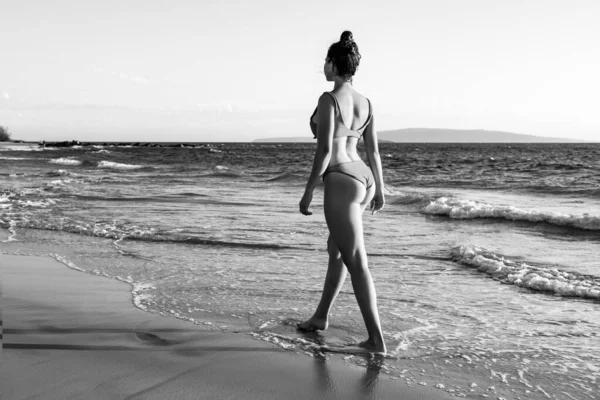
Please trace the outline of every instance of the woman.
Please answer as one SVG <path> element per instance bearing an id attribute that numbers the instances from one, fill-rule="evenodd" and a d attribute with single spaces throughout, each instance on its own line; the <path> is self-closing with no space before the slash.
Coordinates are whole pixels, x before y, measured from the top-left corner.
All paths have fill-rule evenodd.
<path id="1" fill-rule="evenodd" d="M 309 208 L 318 180 L 322 177 L 324 184 L 324 212 L 330 235 L 328 241 L 329 264 L 321 300 L 313 316 L 297 326 L 302 330 L 325 330 L 328 326 L 328 317 L 333 303 L 341 288 L 346 277 L 346 268 L 350 272 L 352 284 L 369 336 L 367 340 L 358 344 L 369 352 L 385 354 L 386 348 L 380 324 L 374 285 L 369 271 L 363 235 L 362 214 L 369 203 L 374 214 L 384 207 L 383 183 L 381 162 L 379 154 L 372 106 L 369 100 L 353 89 L 352 81 L 361 57 L 351 32 L 344 31 L 339 42 L 330 45 L 324 67 L 326 80 L 334 83 L 333 91 L 324 93 L 320 96 L 317 108 L 311 117 L 311 128 L 317 139 L 317 148 L 310 177 L 299 205 L 301 214 L 311 215 Z M 363 137 L 370 168 L 359 158 L 356 147 L 359 137 Z"/>

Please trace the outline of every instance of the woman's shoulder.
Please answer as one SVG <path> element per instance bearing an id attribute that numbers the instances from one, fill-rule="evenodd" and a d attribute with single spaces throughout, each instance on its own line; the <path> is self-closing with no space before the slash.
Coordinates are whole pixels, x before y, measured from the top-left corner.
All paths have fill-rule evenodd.
<path id="1" fill-rule="evenodd" d="M 321 105 L 333 105 L 337 102 L 337 98 L 334 96 L 336 95 L 331 92 L 323 92 L 320 96 L 318 100 L 318 104 Z"/>

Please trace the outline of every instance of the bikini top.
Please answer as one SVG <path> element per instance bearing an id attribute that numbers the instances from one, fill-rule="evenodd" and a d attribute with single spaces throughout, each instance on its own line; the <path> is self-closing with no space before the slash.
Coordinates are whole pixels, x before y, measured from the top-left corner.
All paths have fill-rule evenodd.
<path id="1" fill-rule="evenodd" d="M 347 127 L 344 123 L 339 104 L 336 97 L 333 93 L 327 92 L 323 92 L 329 94 L 333 98 L 335 105 L 336 121 L 334 129 L 333 137 L 335 138 L 348 136 L 353 137 L 360 139 L 365 129 L 369 124 L 371 120 L 372 116 L 371 103 L 367 97 L 367 101 L 369 106 L 369 112 L 368 117 L 365 123 L 357 130 L 353 130 Z M 310 118 L 310 127 L 313 134 L 314 138 L 317 138 L 317 124 L 313 120 L 317 112 L 318 106 L 314 111 Z"/>

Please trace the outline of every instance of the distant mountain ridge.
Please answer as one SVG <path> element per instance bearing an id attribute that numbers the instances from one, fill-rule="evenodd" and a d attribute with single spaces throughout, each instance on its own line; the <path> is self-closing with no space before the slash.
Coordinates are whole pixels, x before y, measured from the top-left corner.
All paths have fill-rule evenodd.
<path id="1" fill-rule="evenodd" d="M 378 132 L 378 136 L 381 141 L 387 141 L 401 143 L 584 143 L 587 141 L 562 138 L 547 137 L 499 131 L 493 131 L 481 129 L 473 130 L 446 129 L 434 128 L 407 128 L 402 129 L 382 131 Z M 273 143 L 298 142 L 311 142 L 315 141 L 309 134 L 305 137 L 281 137 L 257 139 L 253 142 L 269 142 Z"/>
<path id="2" fill-rule="evenodd" d="M 481 129 L 473 130 L 443 129 L 431 128 L 409 128 L 403 129 L 384 131 L 378 132 L 378 138 L 385 140 L 389 140 L 395 142 L 425 142 L 448 143 L 568 143 L 583 142 L 585 141 L 562 138 L 547 137 L 499 131 L 493 131 Z"/>

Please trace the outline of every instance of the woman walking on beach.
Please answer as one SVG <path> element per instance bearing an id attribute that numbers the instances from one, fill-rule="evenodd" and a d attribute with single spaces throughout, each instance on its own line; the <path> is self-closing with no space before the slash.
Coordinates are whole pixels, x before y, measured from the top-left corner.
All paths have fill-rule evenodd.
<path id="1" fill-rule="evenodd" d="M 386 350 L 378 313 L 375 288 L 369 271 L 363 233 L 362 215 L 369 203 L 374 214 L 384 207 L 383 180 L 372 106 L 369 100 L 353 89 L 352 78 L 356 71 L 361 57 L 351 32 L 344 31 L 339 42 L 332 44 L 328 51 L 324 67 L 326 80 L 334 83 L 333 91 L 324 93 L 320 96 L 317 107 L 310 120 L 311 129 L 318 141 L 311 174 L 299 205 L 301 214 L 311 215 L 309 208 L 318 180 L 322 177 L 324 184 L 324 211 L 329 233 L 327 245 L 329 256 L 328 268 L 321 300 L 313 316 L 297 326 L 303 330 L 322 330 L 328 328 L 328 318 L 332 305 L 342 286 L 347 274 L 346 268 L 350 272 L 352 284 L 368 333 L 368 339 L 358 345 L 370 352 L 385 354 Z M 363 137 L 370 168 L 359 157 L 356 147 L 360 137 Z"/>

